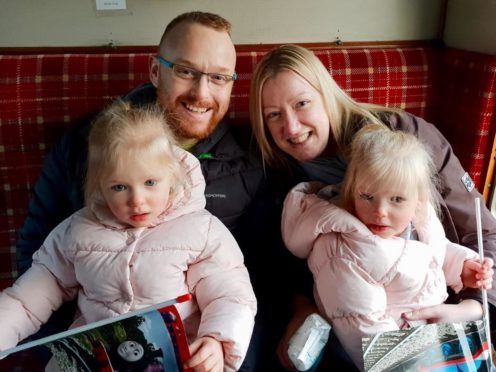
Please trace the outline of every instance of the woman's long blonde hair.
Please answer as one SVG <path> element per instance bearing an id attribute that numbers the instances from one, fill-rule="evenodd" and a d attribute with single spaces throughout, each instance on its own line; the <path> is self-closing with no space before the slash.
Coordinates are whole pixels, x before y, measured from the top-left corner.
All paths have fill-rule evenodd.
<path id="1" fill-rule="evenodd" d="M 85 204 L 88 206 L 94 196 L 101 196 L 101 183 L 117 169 L 126 169 L 126 159 L 133 158 L 140 166 L 147 167 L 147 163 L 150 159 L 160 161 L 169 173 L 171 178 L 172 190 L 185 180 L 181 165 L 173 153 L 173 147 L 176 143 L 173 133 L 168 125 L 164 114 L 156 104 L 144 107 L 132 107 L 129 103 L 118 100 L 103 111 L 95 120 L 90 131 L 88 142 L 88 167 L 85 184 Z"/>
<path id="2" fill-rule="evenodd" d="M 264 159 L 270 165 L 287 164 L 287 155 L 277 147 L 264 123 L 262 94 L 265 83 L 270 79 L 275 78 L 278 73 L 284 70 L 289 70 L 299 75 L 321 94 L 330 123 L 331 132 L 337 144 L 339 150 L 344 152 L 357 128 L 351 128 L 357 116 L 371 123 L 380 123 L 377 113 L 387 111 L 396 111 L 384 107 L 357 102 L 341 89 L 321 62 L 310 50 L 297 45 L 283 45 L 267 53 L 256 66 L 251 81 L 249 106 L 252 129 L 259 145 Z"/>

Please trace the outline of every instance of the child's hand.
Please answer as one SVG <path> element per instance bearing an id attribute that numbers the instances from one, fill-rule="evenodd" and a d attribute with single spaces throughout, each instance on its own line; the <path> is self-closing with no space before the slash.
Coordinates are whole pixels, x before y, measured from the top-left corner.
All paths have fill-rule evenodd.
<path id="1" fill-rule="evenodd" d="M 492 282 L 494 273 L 492 268 L 494 264 L 492 258 L 485 258 L 482 265 L 479 260 L 475 259 L 467 260 L 464 262 L 461 277 L 464 287 L 487 289 L 492 288 Z"/>
<path id="2" fill-rule="evenodd" d="M 482 306 L 477 300 L 466 299 L 457 304 L 442 304 L 415 310 L 401 314 L 403 318 L 410 321 L 415 321 L 424 320 L 428 323 L 447 323 L 464 321 L 477 320 L 481 318 L 483 314 Z"/>
<path id="3" fill-rule="evenodd" d="M 190 368 L 196 372 L 222 372 L 224 367 L 224 359 L 222 343 L 211 337 L 203 337 L 194 341 L 190 346 L 190 352 L 192 356 L 185 364 L 185 368 Z"/>

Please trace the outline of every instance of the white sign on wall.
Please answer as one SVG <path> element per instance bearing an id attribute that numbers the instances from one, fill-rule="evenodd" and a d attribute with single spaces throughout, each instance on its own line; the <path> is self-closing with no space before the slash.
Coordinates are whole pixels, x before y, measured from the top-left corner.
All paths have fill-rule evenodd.
<path id="1" fill-rule="evenodd" d="M 126 5 L 126 0 L 96 0 L 96 9 L 97 11 L 102 10 L 124 10 L 127 8 Z"/>

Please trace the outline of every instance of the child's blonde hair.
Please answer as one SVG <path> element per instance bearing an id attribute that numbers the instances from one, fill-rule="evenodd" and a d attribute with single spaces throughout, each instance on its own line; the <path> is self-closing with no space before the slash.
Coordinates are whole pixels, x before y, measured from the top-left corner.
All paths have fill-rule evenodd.
<path id="1" fill-rule="evenodd" d="M 167 123 L 164 113 L 155 105 L 136 108 L 124 101 L 118 100 L 107 108 L 95 119 L 90 132 L 88 142 L 88 167 L 85 185 L 85 204 L 89 205 L 92 199 L 97 195 L 101 195 L 101 183 L 117 169 L 126 170 L 126 162 L 129 158 L 139 162 L 139 166 L 146 168 L 151 158 L 163 163 L 164 168 L 169 172 L 172 187 L 171 192 L 185 180 L 182 167 L 174 155 L 173 148 L 176 144 L 175 138 Z"/>
<path id="2" fill-rule="evenodd" d="M 435 211 L 439 214 L 439 203 L 436 190 L 437 185 L 436 170 L 430 153 L 427 147 L 418 140 L 414 135 L 400 131 L 394 131 L 381 124 L 367 124 L 356 133 L 351 144 L 351 149 L 349 162 L 341 190 L 342 206 L 355 215 L 354 200 L 357 190 L 373 193 L 378 190 L 382 190 L 390 188 L 398 188 L 410 194 L 416 193 L 420 202 L 416 218 L 421 220 L 426 217 L 428 203 L 433 206 Z"/>

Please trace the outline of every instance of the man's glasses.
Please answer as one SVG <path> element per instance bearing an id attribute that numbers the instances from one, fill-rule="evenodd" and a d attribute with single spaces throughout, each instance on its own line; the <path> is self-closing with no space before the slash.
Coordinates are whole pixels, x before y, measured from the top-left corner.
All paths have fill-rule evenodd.
<path id="1" fill-rule="evenodd" d="M 237 74 L 229 75 L 217 73 L 208 73 L 199 71 L 190 67 L 172 63 L 173 62 L 168 61 L 159 55 L 156 55 L 156 57 L 161 64 L 168 68 L 172 69 L 172 70 L 176 76 L 184 80 L 198 81 L 202 75 L 206 75 L 209 82 L 221 86 L 231 82 L 237 80 Z"/>

